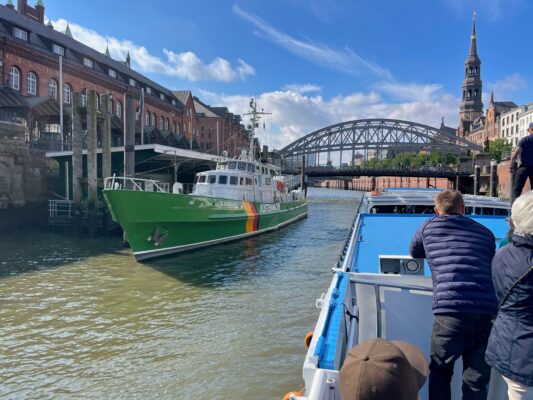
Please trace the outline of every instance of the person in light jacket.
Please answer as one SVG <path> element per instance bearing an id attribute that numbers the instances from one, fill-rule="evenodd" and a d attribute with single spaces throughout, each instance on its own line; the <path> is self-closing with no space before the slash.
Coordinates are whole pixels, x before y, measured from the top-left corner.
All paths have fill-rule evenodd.
<path id="1" fill-rule="evenodd" d="M 486 355 L 486 362 L 501 373 L 508 386 L 509 399 L 516 400 L 533 400 L 533 244 L 533 191 L 529 191 L 516 199 L 512 207 L 511 216 L 514 229 L 510 243 L 499 250 L 493 259 L 492 266 L 493 281 L 499 305 L 499 309 L 489 339 Z"/>

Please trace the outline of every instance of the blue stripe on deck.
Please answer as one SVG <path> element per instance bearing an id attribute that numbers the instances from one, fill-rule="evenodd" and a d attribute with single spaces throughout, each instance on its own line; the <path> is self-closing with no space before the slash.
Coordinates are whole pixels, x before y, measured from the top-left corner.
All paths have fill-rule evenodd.
<path id="1" fill-rule="evenodd" d="M 356 248 L 357 252 L 350 270 L 354 271 L 370 273 L 379 273 L 379 255 L 409 255 L 409 244 L 417 229 L 424 221 L 435 215 L 405 214 L 361 214 L 361 228 L 359 234 L 359 242 Z M 509 228 L 504 216 L 467 216 L 478 222 L 490 229 L 496 237 L 496 243 L 497 249 L 499 243 L 506 235 Z M 426 267 L 426 274 L 429 275 L 429 269 Z"/>

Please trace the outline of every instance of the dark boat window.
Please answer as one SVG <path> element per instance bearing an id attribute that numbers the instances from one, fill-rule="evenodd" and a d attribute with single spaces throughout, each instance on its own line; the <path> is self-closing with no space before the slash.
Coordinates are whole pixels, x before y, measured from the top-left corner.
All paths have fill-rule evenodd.
<path id="1" fill-rule="evenodd" d="M 216 175 L 209 175 L 208 179 L 208 183 L 211 184 L 217 183 L 216 182 Z"/>
<path id="2" fill-rule="evenodd" d="M 233 185 L 237 185 L 238 183 L 238 177 L 234 176 L 230 176 L 230 184 Z"/>
<path id="3" fill-rule="evenodd" d="M 266 185 L 270 185 L 271 183 L 271 178 L 267 177 L 266 179 L 265 177 L 265 183 Z"/>
<path id="4" fill-rule="evenodd" d="M 251 187 L 252 183 L 252 179 L 250 178 L 246 178 L 246 185 L 250 185 Z"/>
<path id="5" fill-rule="evenodd" d="M 239 162 L 238 165 L 238 169 L 241 170 L 246 170 L 246 164 L 243 162 Z"/>
<path id="6" fill-rule="evenodd" d="M 236 162 L 229 162 L 228 164 L 228 168 L 231 169 L 235 169 L 236 167 Z"/>
<path id="7" fill-rule="evenodd" d="M 204 175 L 200 175 L 199 178 L 198 183 L 205 183 L 206 179 L 206 176 Z"/>
<path id="8" fill-rule="evenodd" d="M 254 171 L 255 173 L 255 168 L 254 164 L 248 164 L 248 171 L 253 173 Z"/>
<path id="9" fill-rule="evenodd" d="M 225 175 L 220 175 L 219 178 L 219 184 L 227 184 L 227 176 Z"/>
<path id="10" fill-rule="evenodd" d="M 244 178 L 242 177 L 240 177 L 240 185 L 244 185 Z"/>

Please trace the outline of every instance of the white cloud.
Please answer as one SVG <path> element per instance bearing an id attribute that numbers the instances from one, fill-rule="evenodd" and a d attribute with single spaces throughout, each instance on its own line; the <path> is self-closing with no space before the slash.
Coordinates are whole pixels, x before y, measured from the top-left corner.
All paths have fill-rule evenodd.
<path id="1" fill-rule="evenodd" d="M 271 128 L 271 134 L 260 137 L 263 142 L 273 148 L 280 149 L 306 134 L 339 122 L 370 118 L 387 118 L 412 121 L 436 127 L 440 126 L 441 118 L 445 117 L 445 124 L 454 128 L 458 122 L 459 100 L 452 95 L 443 91 L 440 85 L 432 84 L 426 85 L 396 83 L 392 86 L 384 84 L 379 85 L 371 92 L 358 92 L 326 99 L 319 95 L 308 95 L 288 89 L 264 93 L 257 97 L 258 106 L 273 114 L 266 118 L 267 126 Z M 208 103 L 226 105 L 233 113 L 240 114 L 247 112 L 249 95 L 228 95 L 202 91 L 199 96 Z M 386 100 L 392 92 L 399 93 L 400 100 L 390 101 Z M 416 97 L 415 93 L 423 93 Z"/>
<path id="2" fill-rule="evenodd" d="M 160 58 L 151 54 L 146 47 L 140 46 L 128 40 L 122 40 L 112 37 L 105 37 L 94 31 L 76 24 L 68 23 L 75 39 L 98 51 L 104 52 L 108 45 L 112 58 L 124 61 L 129 51 L 134 68 L 143 73 L 158 73 L 170 76 L 177 77 L 191 81 L 205 81 L 209 80 L 231 82 L 237 79 L 245 80 L 249 76 L 255 75 L 255 69 L 240 58 L 236 66 L 226 59 L 218 57 L 209 63 L 205 63 L 194 53 L 189 51 L 178 53 L 167 49 L 163 49 L 166 60 Z M 67 21 L 62 19 L 53 22 L 55 29 L 62 32 L 66 29 Z"/>
<path id="3" fill-rule="evenodd" d="M 257 28 L 259 33 L 265 35 L 267 39 L 271 41 L 290 52 L 302 58 L 327 68 L 340 71 L 349 74 L 355 74 L 370 73 L 382 79 L 392 79 L 390 72 L 380 66 L 365 59 L 349 48 L 342 50 L 334 49 L 324 44 L 316 43 L 309 40 L 298 40 L 285 33 L 278 30 L 257 16 L 246 12 L 240 8 L 237 4 L 234 4 L 233 10 L 237 15 L 253 24 Z"/>
<path id="4" fill-rule="evenodd" d="M 308 93 L 320 92 L 322 90 L 321 86 L 316 85 L 307 83 L 308 84 L 290 84 L 283 86 L 283 90 L 296 92 L 301 94 Z"/>
<path id="5" fill-rule="evenodd" d="M 493 90 L 496 96 L 508 95 L 512 92 L 515 92 L 524 89 L 527 85 L 527 81 L 521 74 L 515 73 L 493 83 L 489 83 L 489 87 Z"/>

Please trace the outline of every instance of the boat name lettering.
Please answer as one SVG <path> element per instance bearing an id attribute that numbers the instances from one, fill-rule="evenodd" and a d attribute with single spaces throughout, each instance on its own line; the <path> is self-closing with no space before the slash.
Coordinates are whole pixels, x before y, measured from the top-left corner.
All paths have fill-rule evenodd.
<path id="1" fill-rule="evenodd" d="M 279 212 L 280 210 L 280 204 L 278 203 L 274 203 L 276 204 L 261 204 L 260 207 L 260 212 L 263 213 L 268 213 Z"/>
<path id="2" fill-rule="evenodd" d="M 215 202 L 215 207 L 219 208 L 237 210 L 242 209 L 242 204 L 241 202 L 233 201 L 219 200 Z"/>

